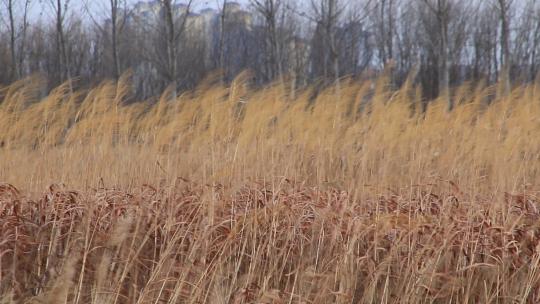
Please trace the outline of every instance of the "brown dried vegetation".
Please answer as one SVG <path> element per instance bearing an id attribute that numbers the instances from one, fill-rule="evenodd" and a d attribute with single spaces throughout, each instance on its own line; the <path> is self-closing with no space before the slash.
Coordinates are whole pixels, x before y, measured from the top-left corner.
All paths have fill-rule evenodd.
<path id="1" fill-rule="evenodd" d="M 0 303 L 442 303 L 540 303 L 540 200 L 533 184 L 538 177 L 540 113 L 538 86 L 519 87 L 509 96 L 488 104 L 484 101 L 495 88 L 460 88 L 453 97 L 460 101 L 450 114 L 437 101 L 423 113 L 417 111 L 420 100 L 410 84 L 392 93 L 382 78 L 375 87 L 343 81 L 338 98 L 332 87 L 311 99 L 312 92 L 299 92 L 292 98 L 280 84 L 252 93 L 239 78 L 230 88 L 205 87 L 170 102 L 165 95 L 157 102 L 125 104 L 128 85 L 106 83 L 93 90 L 70 95 L 62 86 L 41 101 L 31 82 L 19 83 L 1 90 L 0 119 L 0 179 L 8 183 L 0 184 Z"/>
<path id="2" fill-rule="evenodd" d="M 444 184 L 414 187 L 407 197 L 392 193 L 356 201 L 347 192 L 331 188 L 324 191 L 287 180 L 272 184 L 249 184 L 236 189 L 219 185 L 205 185 L 179 180 L 174 186 L 156 188 L 145 185 L 129 193 L 103 188 L 81 193 L 54 186 L 38 199 L 28 199 L 11 185 L 2 185 L 0 194 L 1 260 L 1 291 L 15 302 L 44 303 L 152 303 L 361 303 L 383 302 L 536 303 L 540 300 L 540 275 L 537 270 L 540 257 L 540 203 L 532 193 L 485 199 L 469 197 Z"/>

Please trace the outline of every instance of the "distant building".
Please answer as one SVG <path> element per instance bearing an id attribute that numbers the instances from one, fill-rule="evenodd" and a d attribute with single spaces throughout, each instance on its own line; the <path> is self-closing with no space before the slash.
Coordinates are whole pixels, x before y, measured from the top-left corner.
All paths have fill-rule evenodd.
<path id="1" fill-rule="evenodd" d="M 156 18 L 156 16 L 159 16 L 161 11 L 161 6 L 159 2 L 157 1 L 150 2 L 146 2 L 140 1 L 134 5 L 131 15 L 132 17 L 148 21 Z"/>
<path id="2" fill-rule="evenodd" d="M 206 67 L 216 67 L 219 57 L 219 51 L 221 46 L 224 54 L 226 68 L 234 74 L 245 68 L 248 61 L 249 45 L 250 38 L 253 33 L 253 17 L 252 13 L 244 9 L 239 2 L 227 2 L 224 10 L 226 19 L 221 18 L 222 11 L 211 8 L 207 8 L 197 11 L 188 10 L 189 6 L 184 3 L 175 4 L 173 8 L 176 25 L 180 28 L 185 20 L 185 26 L 181 46 L 185 50 L 189 49 L 193 52 L 204 52 L 203 61 Z M 161 1 L 140 1 L 134 5 L 128 20 L 133 23 L 135 28 L 149 29 L 160 28 L 159 23 L 163 22 L 164 12 Z M 223 32 L 225 33 L 223 45 L 220 45 Z M 224 31 L 221 28 L 223 24 L 225 28 Z"/>
<path id="3" fill-rule="evenodd" d="M 175 4 L 173 7 L 173 13 L 177 16 L 181 16 L 186 14 L 188 10 L 188 6 L 185 4 L 181 3 L 179 4 Z"/>
<path id="4" fill-rule="evenodd" d="M 286 53 L 290 54 L 288 69 L 286 72 L 291 75 L 294 79 L 297 86 L 301 87 L 307 85 L 308 78 L 306 77 L 309 73 L 309 64 L 311 49 L 311 45 L 309 41 L 303 38 L 297 36 L 292 38 L 287 46 Z"/>
<path id="5" fill-rule="evenodd" d="M 193 33 L 198 32 L 202 34 L 209 34 L 208 31 L 213 28 L 219 23 L 220 14 L 217 10 L 210 8 L 206 8 L 197 13 L 192 11 L 189 14 L 187 22 L 187 30 Z M 162 4 L 157 0 L 147 2 L 145 1 L 138 1 L 133 7 L 129 20 L 139 22 L 145 24 L 154 24 L 163 17 L 163 11 Z M 250 12 L 244 10 L 239 2 L 227 2 L 225 8 L 227 23 L 235 23 L 235 25 L 241 25 L 247 28 L 251 27 L 253 18 Z M 188 6 L 184 3 L 180 3 L 173 6 L 174 16 L 178 18 L 188 13 Z"/>
<path id="6" fill-rule="evenodd" d="M 240 11 L 242 10 L 242 8 L 240 4 L 238 2 L 230 1 L 231 2 L 226 2 L 225 9 L 226 12 L 228 13 Z"/>

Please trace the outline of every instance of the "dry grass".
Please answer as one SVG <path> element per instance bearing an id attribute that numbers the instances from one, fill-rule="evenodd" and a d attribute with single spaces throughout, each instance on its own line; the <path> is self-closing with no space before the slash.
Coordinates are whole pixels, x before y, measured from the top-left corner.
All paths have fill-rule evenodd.
<path id="1" fill-rule="evenodd" d="M 390 193 L 361 201 L 353 199 L 348 192 L 335 189 L 319 190 L 287 179 L 265 184 L 248 184 L 235 189 L 216 184 L 203 186 L 179 179 L 175 185 L 159 188 L 144 186 L 128 193 L 112 189 L 97 189 L 83 194 L 54 186 L 38 200 L 29 200 L 10 185 L 3 185 L 1 193 L 1 291 L 15 302 L 42 303 L 127 303 L 447 303 L 536 303 L 540 301 L 538 265 L 540 259 L 539 202 L 533 193 L 506 197 L 502 199 L 471 197 L 452 185 L 429 185 L 414 187 L 406 197 Z"/>
<path id="2" fill-rule="evenodd" d="M 205 84 L 171 102 L 166 91 L 158 100 L 126 105 L 130 86 L 124 78 L 119 84 L 105 83 L 90 91 L 70 94 L 65 85 L 40 100 L 39 79 L 29 79 L 0 90 L 0 181 L 6 182 L 0 186 L 0 293 L 5 303 L 426 303 L 540 303 L 540 225 L 540 201 L 536 194 L 540 154 L 540 86 L 517 87 L 509 96 L 487 102 L 498 88 L 462 86 L 453 93 L 458 105 L 450 114 L 443 103 L 435 101 L 423 113 L 418 89 L 408 84 L 392 91 L 383 77 L 375 83 L 344 81 L 338 90 L 330 88 L 315 95 L 312 89 L 291 94 L 290 89 L 278 84 L 256 91 L 250 90 L 241 76 L 228 88 Z"/>

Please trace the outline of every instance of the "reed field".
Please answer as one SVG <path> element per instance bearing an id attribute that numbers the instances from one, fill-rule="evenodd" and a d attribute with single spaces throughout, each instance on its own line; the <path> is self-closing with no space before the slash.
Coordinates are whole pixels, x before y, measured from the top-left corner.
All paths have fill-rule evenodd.
<path id="1" fill-rule="evenodd" d="M 105 82 L 92 89 L 72 92 L 66 83 L 42 98 L 42 80 L 36 76 L 0 89 L 0 303 L 489 303 L 540 303 L 540 101 L 540 83 L 516 87 L 507 96 L 496 86 L 465 84 L 451 91 L 455 106 L 450 112 L 444 100 L 423 101 L 420 89 L 409 82 L 395 89 L 385 77 L 362 81 L 344 78 L 338 86 L 295 90 L 279 82 L 261 89 L 251 89 L 244 74 L 226 87 L 211 79 L 171 101 L 169 90 L 156 99 L 133 102 L 128 75 L 116 82 Z"/>

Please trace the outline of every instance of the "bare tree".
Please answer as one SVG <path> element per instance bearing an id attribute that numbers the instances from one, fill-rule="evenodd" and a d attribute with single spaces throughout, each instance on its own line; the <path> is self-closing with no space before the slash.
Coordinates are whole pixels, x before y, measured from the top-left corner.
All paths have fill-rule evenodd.
<path id="1" fill-rule="evenodd" d="M 436 26 L 438 33 L 437 47 L 438 55 L 437 53 L 438 69 L 438 86 L 439 96 L 443 98 L 447 101 L 450 110 L 452 107 L 452 102 L 449 96 L 449 91 L 448 93 L 450 78 L 449 45 L 449 36 L 448 29 L 450 21 L 451 0 L 421 0 L 429 10 L 435 17 L 436 21 Z"/>
<path id="2" fill-rule="evenodd" d="M 5 4 L 7 11 L 9 23 L 8 22 L 10 41 L 10 52 L 11 58 L 10 77 L 12 80 L 19 79 L 23 75 L 22 67 L 24 59 L 24 54 L 23 54 L 25 45 L 28 26 L 28 13 L 31 1 L 30 0 L 26 0 L 16 3 L 14 0 L 5 0 Z M 15 11 L 21 11 L 22 13 L 20 25 L 17 24 L 16 20 Z M 21 5 L 16 6 L 17 3 Z"/>
<path id="3" fill-rule="evenodd" d="M 325 81 L 332 78 L 336 84 L 339 84 L 339 79 L 340 75 L 339 70 L 339 57 L 336 40 L 336 32 L 339 21 L 344 8 L 339 2 L 339 0 L 311 0 L 311 6 L 316 24 L 315 35 L 314 39 L 316 43 L 320 43 L 319 47 L 321 53 L 318 57 L 323 57 L 314 60 L 322 60 L 322 73 Z"/>
<path id="4" fill-rule="evenodd" d="M 538 65 L 540 50 L 540 6 L 537 1 L 531 0 L 525 9 L 526 13 L 526 19 L 527 21 L 522 28 L 522 31 L 531 35 L 529 36 L 530 42 L 530 51 L 527 57 L 529 61 L 524 64 L 529 66 L 529 75 L 528 79 L 532 81 L 537 77 L 538 69 Z"/>
<path id="5" fill-rule="evenodd" d="M 17 74 L 17 64 L 16 53 L 15 38 L 16 40 L 15 34 L 16 28 L 15 30 L 15 25 L 13 9 L 13 0 L 8 0 L 7 3 L 8 12 L 9 20 L 10 34 L 11 68 L 11 77 L 12 79 L 20 77 Z"/>
<path id="6" fill-rule="evenodd" d="M 71 67 L 67 53 L 67 44 L 64 27 L 64 24 L 68 9 L 69 9 L 70 0 L 48 0 L 53 10 L 55 17 L 55 25 L 56 33 L 55 31 L 56 53 L 56 71 L 59 83 L 67 80 L 71 82 Z M 69 88 L 72 89 L 71 83 Z"/>
<path id="7" fill-rule="evenodd" d="M 421 29 L 422 31 L 421 21 L 418 17 L 418 13 L 416 9 L 413 5 L 405 5 L 400 1 L 396 3 L 396 24 L 394 28 L 395 36 L 394 35 L 395 41 L 393 55 L 396 65 L 393 75 L 397 83 L 402 82 L 409 77 L 416 78 L 417 73 L 413 73 L 416 75 L 411 75 L 411 72 L 418 72 L 420 47 L 419 41 L 418 37 L 422 36 Z M 378 41 L 382 40 L 376 36 L 374 40 Z M 380 42 L 384 46 L 384 41 Z M 403 24 L 407 24 L 407 26 L 403 26 Z"/>
<path id="8" fill-rule="evenodd" d="M 338 53 L 340 64 L 340 75 L 357 75 L 361 73 L 370 66 L 375 49 L 370 29 L 365 21 L 372 11 L 371 5 L 372 1 L 368 0 L 354 1 L 350 3 L 342 18 L 341 24 L 338 28 L 336 40 L 337 40 Z"/>
<path id="9" fill-rule="evenodd" d="M 222 0 L 220 19 L 219 35 L 218 56 L 218 66 L 221 71 L 219 72 L 223 73 L 221 80 L 224 82 L 225 74 L 224 68 L 225 68 L 224 64 L 225 60 L 224 55 L 225 55 L 224 46 L 225 40 L 226 24 L 228 9 L 227 10 L 228 5 L 228 1 L 226 0 Z"/>
<path id="10" fill-rule="evenodd" d="M 173 10 L 173 4 L 172 0 L 160 0 L 164 11 L 167 39 L 167 72 L 172 90 L 172 99 L 176 101 L 177 95 L 177 80 L 178 76 L 177 69 L 178 62 L 177 58 L 178 54 L 177 49 L 180 38 L 185 30 L 191 7 L 193 0 L 188 1 L 184 12 L 179 12 L 178 17 L 180 19 L 179 23 L 176 18 L 175 13 Z"/>
<path id="11" fill-rule="evenodd" d="M 115 80 L 118 80 L 120 76 L 120 69 L 121 71 L 120 65 L 118 47 L 118 16 L 119 18 L 118 12 L 121 4 L 121 0 L 109 0 L 111 15 L 111 29 L 112 53 L 114 70 L 114 74 Z M 125 23 L 125 14 L 121 20 Z"/>
<path id="12" fill-rule="evenodd" d="M 470 37 L 473 50 L 471 66 L 471 73 L 470 77 L 475 80 L 486 80 L 490 82 L 495 80 L 496 72 L 494 67 L 496 59 L 494 55 L 496 51 L 497 37 L 497 26 L 498 22 L 497 18 L 494 14 L 493 10 L 489 9 L 484 9 L 485 5 L 479 5 L 476 13 L 471 23 L 471 28 Z"/>
<path id="13" fill-rule="evenodd" d="M 122 72 L 122 68 L 119 51 L 119 40 L 126 22 L 128 13 L 127 4 L 127 0 L 108 0 L 108 6 L 103 11 L 107 11 L 110 18 L 109 28 L 103 27 L 100 21 L 95 19 L 93 8 L 91 8 L 87 0 L 85 3 L 86 10 L 91 19 L 98 30 L 105 35 L 106 34 L 110 34 L 111 47 L 110 52 L 112 60 L 112 73 L 115 80 L 118 80 Z"/>
<path id="14" fill-rule="evenodd" d="M 537 76 L 540 58 L 540 4 L 535 0 L 439 0 L 398 1 L 394 0 L 313 0 L 307 1 L 277 0 L 249 0 L 251 11 L 231 0 L 213 0 L 219 9 L 204 9 L 198 14 L 190 13 L 194 1 L 181 5 L 182 0 L 158 0 L 130 5 L 130 0 L 81 1 L 87 4 L 87 12 L 95 26 L 89 26 L 74 9 L 72 0 L 40 0 L 52 9 L 51 19 L 29 20 L 30 7 L 39 0 L 0 0 L 0 67 L 0 79 L 4 84 L 34 72 L 48 74 L 50 88 L 75 76 L 81 81 L 96 82 L 106 76 L 118 78 L 124 69 L 132 69 L 136 93 L 146 97 L 157 94 L 169 85 L 175 98 L 180 90 L 195 86 L 211 69 L 220 68 L 223 74 L 222 81 L 230 80 L 243 70 L 251 69 L 259 86 L 289 73 L 292 77 L 291 88 L 308 84 L 308 79 L 321 78 L 327 84 L 338 83 L 342 75 L 359 75 L 368 70 L 371 78 L 385 71 L 392 76 L 393 84 L 400 85 L 411 75 L 421 82 L 426 100 L 438 96 L 448 101 L 448 107 L 453 108 L 449 87 L 470 80 L 500 81 L 501 93 L 508 94 L 512 80 L 533 81 Z M 101 11 L 96 11 L 96 3 L 103 6 Z M 387 69 L 387 63 L 396 68 Z"/>
<path id="15" fill-rule="evenodd" d="M 383 66 L 394 59 L 394 40 L 396 29 L 395 30 L 397 4 L 396 6 L 395 0 L 381 0 L 376 2 L 374 13 L 370 14 L 374 28 L 376 43 L 380 60 Z"/>
<path id="16" fill-rule="evenodd" d="M 282 45 L 278 36 L 278 15 L 284 6 L 282 0 L 250 0 L 251 3 L 259 14 L 263 16 L 265 32 L 265 52 L 268 59 L 267 62 L 267 80 L 271 80 L 283 75 L 282 56 L 281 51 Z"/>
<path id="17" fill-rule="evenodd" d="M 512 7 L 513 0 L 494 0 L 495 6 L 499 14 L 501 33 L 500 45 L 501 51 L 501 71 L 500 75 L 504 91 L 503 94 L 506 95 L 510 92 L 510 75 L 509 73 L 511 64 L 510 43 L 510 11 Z"/>

